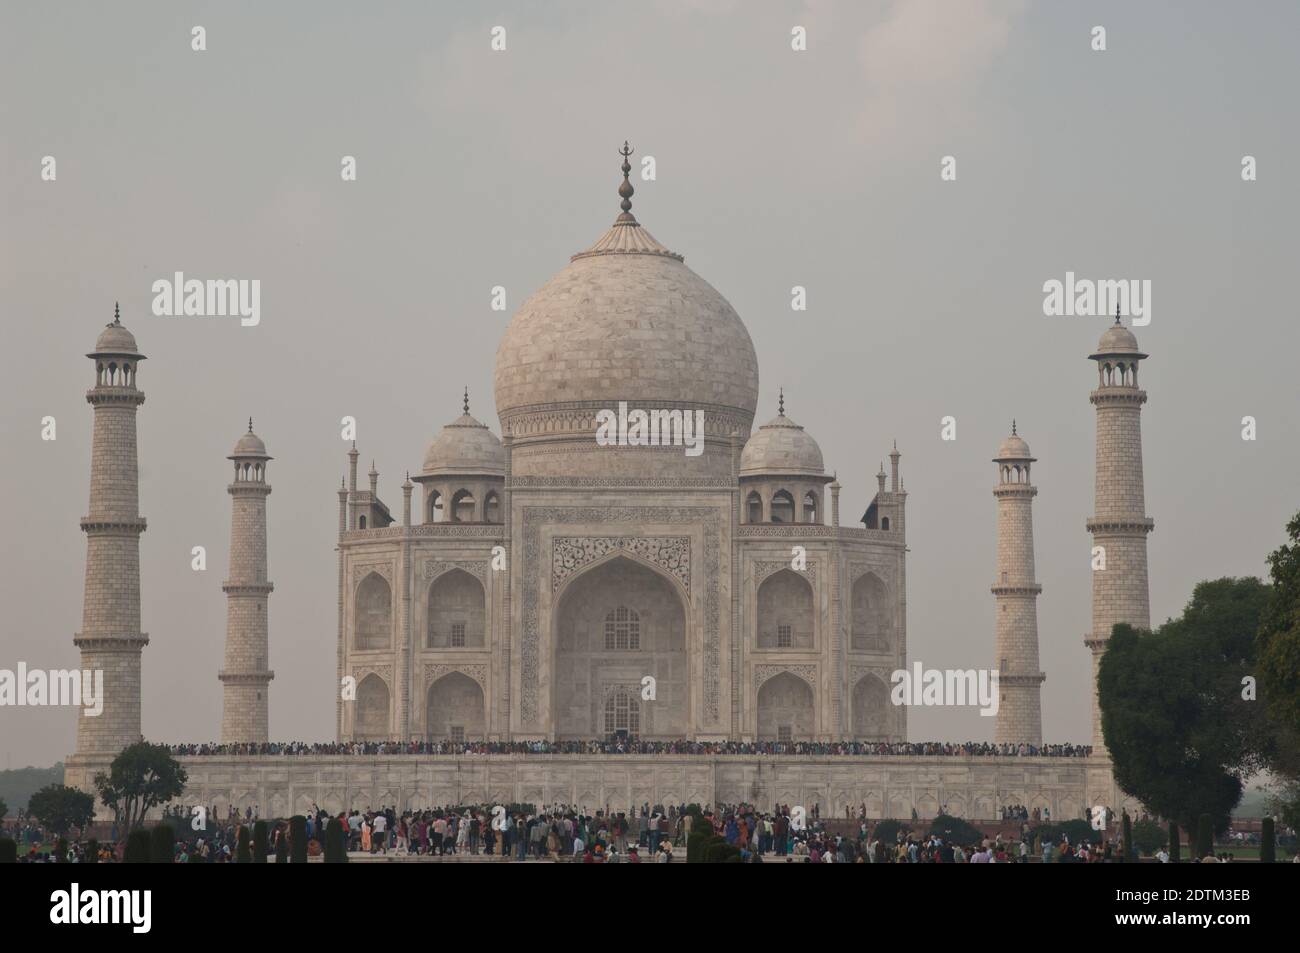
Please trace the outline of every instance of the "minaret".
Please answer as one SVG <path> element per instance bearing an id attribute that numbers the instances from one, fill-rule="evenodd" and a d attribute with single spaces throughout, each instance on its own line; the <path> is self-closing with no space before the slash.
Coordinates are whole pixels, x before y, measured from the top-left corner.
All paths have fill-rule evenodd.
<path id="1" fill-rule="evenodd" d="M 267 603 L 273 586 L 267 579 L 266 500 L 272 489 L 266 481 L 268 456 L 264 442 L 253 433 L 251 417 L 247 433 L 240 437 L 228 459 L 234 462 L 234 481 L 227 487 L 232 499 L 232 520 L 228 580 L 222 585 L 227 597 L 227 629 L 224 666 L 218 677 L 223 686 L 222 743 L 259 743 L 268 741 L 269 682 L 275 675 L 268 668 L 268 632 Z"/>
<path id="2" fill-rule="evenodd" d="M 1038 491 L 1030 481 L 1030 465 L 1035 462 L 1025 441 L 1017 435 L 1014 421 L 1011 435 L 1002 443 L 993 461 L 998 465 L 999 482 L 993 491 L 998 507 L 997 542 L 997 579 L 991 589 L 996 601 L 996 667 L 999 673 L 1000 702 L 996 718 L 995 741 L 1000 744 L 1042 745 L 1040 687 L 1046 676 L 1040 671 L 1036 603 L 1041 587 L 1036 581 L 1031 504 Z"/>
<path id="3" fill-rule="evenodd" d="M 1097 670 L 1115 623 L 1126 623 L 1137 628 L 1149 628 L 1150 620 L 1146 538 L 1155 524 L 1145 513 L 1140 414 L 1148 395 L 1138 387 L 1138 365 L 1147 355 L 1139 352 L 1135 335 L 1121 324 L 1118 312 L 1114 324 L 1102 335 L 1097 351 L 1089 357 L 1098 363 L 1099 385 L 1090 396 L 1096 408 L 1096 467 L 1094 516 L 1085 524 L 1093 537 L 1092 578 L 1092 630 L 1084 641 L 1093 654 L 1092 742 L 1095 755 L 1105 755 L 1096 687 Z"/>
<path id="4" fill-rule="evenodd" d="M 141 740 L 141 652 L 149 637 L 140 630 L 139 538 L 147 523 L 138 513 L 137 410 L 146 398 L 137 387 L 138 364 L 146 357 L 138 351 L 133 335 L 122 326 L 116 305 L 114 320 L 101 332 L 89 357 L 95 362 L 95 385 L 85 396 L 94 409 L 89 512 L 80 522 L 87 539 L 83 623 L 73 642 L 80 650 L 82 672 L 103 671 L 102 713 L 95 717 L 79 711 L 75 762 L 95 755 L 112 759 L 124 748 Z M 73 764 L 68 774 L 71 783 L 86 787 L 95 771 L 88 765 L 82 773 Z"/>

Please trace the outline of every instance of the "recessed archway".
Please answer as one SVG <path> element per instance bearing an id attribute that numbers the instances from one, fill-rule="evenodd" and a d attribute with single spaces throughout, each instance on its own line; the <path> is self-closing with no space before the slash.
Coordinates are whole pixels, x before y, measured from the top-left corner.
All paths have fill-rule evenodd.
<path id="1" fill-rule="evenodd" d="M 390 695 L 388 687 L 381 677 L 373 672 L 365 676 L 357 686 L 353 735 L 356 740 L 390 740 Z"/>
<path id="2" fill-rule="evenodd" d="M 757 734 L 760 741 L 781 741 L 794 742 L 811 740 L 815 733 L 815 710 L 813 689 L 804 680 L 789 672 L 782 672 L 766 680 L 760 687 L 757 696 Z"/>
<path id="3" fill-rule="evenodd" d="M 428 691 L 426 711 L 426 738 L 431 741 L 459 741 L 481 740 L 486 733 L 484 694 L 478 682 L 461 672 L 450 672 L 431 684 Z"/>
<path id="4" fill-rule="evenodd" d="M 594 564 L 569 581 L 561 592 L 554 613 L 554 657 L 552 703 L 553 734 L 558 738 L 587 739 L 606 737 L 606 708 L 610 698 L 621 693 L 640 702 L 636 733 L 643 738 L 683 738 L 690 732 L 689 659 L 686 650 L 687 606 L 676 583 L 648 564 L 621 554 Z M 653 677 L 654 699 L 643 700 L 643 678 Z M 630 716 L 616 705 L 614 724 L 621 718 L 630 727 Z"/>

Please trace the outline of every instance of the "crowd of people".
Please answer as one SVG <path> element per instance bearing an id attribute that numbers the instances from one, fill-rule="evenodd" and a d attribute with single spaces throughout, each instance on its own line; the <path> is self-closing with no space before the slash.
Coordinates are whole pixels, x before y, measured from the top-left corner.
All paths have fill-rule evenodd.
<path id="1" fill-rule="evenodd" d="M 176 744 L 169 747 L 173 754 L 187 756 L 222 756 L 270 755 L 291 756 L 351 755 L 665 755 L 740 756 L 769 755 L 834 756 L 1069 757 L 1088 757 L 1092 746 L 1067 744 L 1036 746 L 968 742 L 964 743 L 839 741 L 835 742 L 725 741 L 705 742 L 678 740 L 607 739 L 582 741 L 419 741 L 279 742 L 230 744 L 207 743 Z"/>
<path id="2" fill-rule="evenodd" d="M 438 856 L 477 855 L 512 861 L 543 860 L 583 863 L 668 863 L 685 861 L 693 833 L 714 834 L 734 848 L 740 862 L 823 863 L 1118 863 L 1125 853 L 1118 838 L 1099 834 L 1100 841 L 1080 840 L 1027 823 L 1017 833 L 995 832 L 991 837 L 968 824 L 963 832 L 930 830 L 926 823 L 866 819 L 865 808 L 841 820 L 824 820 L 817 804 L 806 810 L 779 804 L 766 811 L 751 804 L 709 806 L 647 805 L 628 811 L 557 804 L 545 807 L 486 805 L 440 807 L 399 812 L 392 807 L 331 813 L 315 808 L 305 816 L 306 852 L 310 858 L 323 853 L 328 825 L 337 820 L 344 848 L 352 855 Z M 201 830 L 192 830 L 193 808 L 175 805 L 163 812 L 177 834 L 172 857 L 176 863 L 228 863 L 252 859 L 247 849 L 257 812 L 249 806 L 240 814 L 231 807 L 223 818 L 211 809 Z M 46 831 L 25 820 L 11 830 L 25 840 L 22 862 L 87 862 L 93 848 L 99 862 L 122 861 L 124 840 L 93 847 L 94 842 L 69 837 L 41 847 Z M 292 847 L 291 823 L 283 818 L 266 821 L 268 858 L 287 861 Z M 1202 862 L 1231 862 L 1232 854 L 1209 855 Z M 1162 848 L 1154 859 L 1169 863 L 1169 854 Z M 1017 816 L 1016 805 L 1008 805 L 1008 816 Z"/>

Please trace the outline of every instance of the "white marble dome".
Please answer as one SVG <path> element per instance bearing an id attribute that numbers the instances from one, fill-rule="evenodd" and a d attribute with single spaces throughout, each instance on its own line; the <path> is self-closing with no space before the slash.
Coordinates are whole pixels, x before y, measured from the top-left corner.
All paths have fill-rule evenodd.
<path id="1" fill-rule="evenodd" d="M 645 409 L 697 408 L 718 419 L 711 431 L 750 430 L 758 393 L 758 366 L 753 344 L 743 322 L 723 296 L 657 241 L 626 212 L 589 250 L 573 256 L 569 264 L 521 304 L 498 346 L 494 376 L 496 405 L 505 431 L 518 416 L 616 408 L 620 401 Z"/>
<path id="2" fill-rule="evenodd" d="M 466 411 L 459 418 L 443 427 L 430 445 L 424 458 L 422 471 L 424 475 L 482 475 L 505 476 L 505 451 L 499 439 L 483 424 Z"/>
<path id="3" fill-rule="evenodd" d="M 824 463 L 822 453 L 815 439 L 785 415 L 783 410 L 778 416 L 761 427 L 747 441 L 742 452 L 739 473 L 741 478 L 765 475 L 805 475 L 820 476 L 824 474 Z"/>
<path id="4" fill-rule="evenodd" d="M 230 454 L 230 458 L 241 457 L 252 457 L 266 459 L 270 459 L 265 444 L 251 429 L 252 425 L 250 419 L 249 430 L 240 437 Z"/>
<path id="5" fill-rule="evenodd" d="M 1032 459 L 1030 449 L 1025 441 L 1014 432 L 1000 444 L 996 460 Z"/>
<path id="6" fill-rule="evenodd" d="M 1108 328 L 1101 337 L 1098 346 L 1097 354 L 1126 354 L 1138 352 L 1138 343 L 1134 334 L 1127 328 L 1119 324 L 1115 324 Z"/>

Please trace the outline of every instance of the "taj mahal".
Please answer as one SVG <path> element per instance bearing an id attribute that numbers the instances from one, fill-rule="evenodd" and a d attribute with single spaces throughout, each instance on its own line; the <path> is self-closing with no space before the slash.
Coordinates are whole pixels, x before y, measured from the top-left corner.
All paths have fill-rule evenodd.
<path id="1" fill-rule="evenodd" d="M 342 753 L 296 755 L 243 753 L 276 740 L 270 721 L 273 585 L 266 565 L 272 458 L 251 420 L 230 453 L 231 558 L 220 722 L 221 745 L 241 751 L 180 755 L 189 779 L 184 801 L 243 807 L 256 803 L 265 817 L 307 810 L 481 803 L 612 805 L 616 810 L 646 803 L 818 804 L 824 814 L 866 805 L 867 817 L 992 816 L 1003 803 L 1050 810 L 1051 818 L 1074 818 L 1101 803 L 1116 811 L 1135 803 L 1115 787 L 1101 734 L 1094 689 L 1087 683 L 1117 621 L 1149 628 L 1138 365 L 1146 356 L 1118 317 L 1089 357 L 1096 365 L 1096 505 L 1085 531 L 1108 553 L 1106 571 L 1092 573 L 1093 619 L 1080 624 L 1080 666 L 1048 677 L 1039 667 L 1030 447 L 1015 428 L 995 451 L 988 469 L 998 518 L 997 563 L 989 568 L 996 631 L 989 633 L 989 663 L 1000 677 L 995 739 L 1015 752 L 1004 755 L 892 754 L 890 746 L 907 740 L 907 708 L 890 702 L 891 673 L 907 667 L 907 496 L 898 446 L 883 447 L 874 496 L 862 515 L 841 514 L 839 482 L 794 404 L 758 408 L 758 360 L 745 323 L 717 291 L 633 216 L 626 143 L 620 211 L 611 226 L 518 307 L 497 349 L 493 387 L 500 435 L 472 413 L 469 391 L 393 494 L 381 494 L 379 473 L 358 474 L 362 448 L 349 448 L 337 502 L 337 677 L 334 740 L 355 745 Z M 140 739 L 141 623 L 136 421 L 143 354 L 117 315 L 90 353 L 94 417 L 83 622 L 75 640 L 84 668 L 104 670 L 105 712 L 78 716 L 77 751 L 66 760 L 67 783 L 87 789 L 119 750 Z M 681 445 L 605 445 L 594 438 L 601 414 L 624 407 L 703 421 L 702 453 L 684 453 Z M 1042 738 L 1040 691 L 1094 692 L 1091 753 L 1077 758 L 1037 754 Z M 473 743 L 621 740 L 754 743 L 754 753 L 472 752 Z M 809 753 L 800 743 L 859 743 L 853 753 Z"/>

